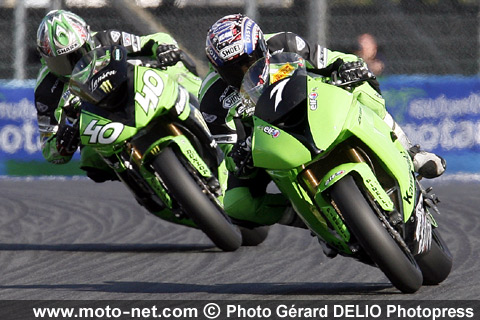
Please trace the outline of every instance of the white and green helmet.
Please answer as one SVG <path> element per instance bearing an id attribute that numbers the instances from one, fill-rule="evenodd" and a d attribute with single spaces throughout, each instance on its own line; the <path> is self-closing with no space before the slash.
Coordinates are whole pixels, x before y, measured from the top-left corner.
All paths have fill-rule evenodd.
<path id="1" fill-rule="evenodd" d="M 44 17 L 39 26 L 37 33 L 37 48 L 50 70 L 59 76 L 69 77 L 76 62 L 83 56 L 94 48 L 94 44 L 90 32 L 89 27 L 83 19 L 77 15 L 71 12 L 63 10 L 52 10 Z"/>

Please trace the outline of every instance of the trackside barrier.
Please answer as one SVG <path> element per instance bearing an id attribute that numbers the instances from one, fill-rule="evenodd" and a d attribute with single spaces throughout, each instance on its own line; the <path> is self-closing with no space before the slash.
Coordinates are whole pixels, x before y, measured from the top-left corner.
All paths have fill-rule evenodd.
<path id="1" fill-rule="evenodd" d="M 19 176 L 60 175 L 75 176 L 84 174 L 78 167 L 79 161 L 79 157 L 75 156 L 71 163 L 64 165 L 54 165 L 46 162 L 42 155 L 35 109 L 34 102 L 34 80 L 26 81 L 12 81 L 0 83 L 0 176 L 10 175 Z"/>
<path id="2" fill-rule="evenodd" d="M 393 76 L 379 79 L 384 97 L 387 102 L 387 108 L 396 120 L 400 123 L 412 142 L 420 144 L 423 149 L 432 151 L 444 157 L 447 162 L 447 171 L 444 178 L 460 178 L 464 180 L 480 180 L 480 77 L 444 76 Z"/>
<path id="3" fill-rule="evenodd" d="M 387 102 L 387 109 L 402 126 L 413 143 L 418 143 L 425 149 L 440 154 L 446 159 L 448 164 L 446 177 L 480 177 L 480 77 L 468 77 L 456 76 L 391 76 L 379 78 L 383 95 Z M 54 165 L 46 163 L 41 153 L 33 96 L 34 80 L 19 82 L 11 81 L 0 83 L 0 175 L 73 175 L 84 174 L 78 168 L 78 156 L 69 165 Z"/>

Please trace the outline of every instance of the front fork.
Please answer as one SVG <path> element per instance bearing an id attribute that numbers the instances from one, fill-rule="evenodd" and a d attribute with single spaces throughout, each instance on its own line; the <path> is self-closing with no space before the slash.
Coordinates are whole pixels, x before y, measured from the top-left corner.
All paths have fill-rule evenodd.
<path id="1" fill-rule="evenodd" d="M 301 176 L 307 187 L 307 190 L 312 198 L 316 196 L 320 182 L 320 180 L 312 169 L 306 168 L 304 165 L 304 170 L 301 172 Z M 345 150 L 345 154 L 351 162 L 360 163 L 365 162 L 365 160 L 361 154 L 355 149 L 351 147 L 347 147 Z"/>
<path id="2" fill-rule="evenodd" d="M 360 179 L 364 186 L 378 206 L 382 208 L 382 212 L 388 213 L 385 217 L 401 222 L 402 218 L 395 208 L 394 203 L 391 198 L 395 196 L 387 194 L 379 182 L 374 172 L 374 164 L 359 150 L 347 145 L 344 145 L 325 158 L 304 167 L 300 173 L 298 179 L 323 217 L 328 223 L 329 228 L 334 231 L 343 240 L 343 246 L 335 246 L 345 253 L 354 252 L 356 249 L 350 246 L 350 233 L 343 221 L 341 217 L 341 213 L 335 203 L 330 199 L 324 195 L 330 187 L 345 176 L 354 172 L 356 177 Z"/>
<path id="3" fill-rule="evenodd" d="M 180 159 L 191 173 L 199 179 L 203 178 L 207 187 L 217 198 L 223 196 L 223 191 L 226 187 L 226 177 L 223 171 L 226 171 L 221 150 L 215 142 L 209 132 L 204 130 L 202 126 L 196 118 L 190 116 L 179 125 L 175 123 L 171 122 L 163 124 L 164 136 L 173 138 L 166 139 L 162 142 L 158 141 L 154 147 L 149 148 L 142 153 L 140 149 L 133 143 L 129 142 L 126 143 L 126 150 L 130 156 L 130 160 L 134 162 L 139 168 L 144 164 L 145 159 L 155 155 L 161 152 L 161 146 L 165 141 L 170 145 L 174 145 L 186 156 Z M 195 135 L 192 139 L 198 138 L 201 145 L 196 147 L 186 138 L 187 136 L 183 129 L 182 123 L 189 126 L 185 128 Z M 197 148 L 206 148 L 207 152 L 202 158 L 198 153 Z"/>
<path id="4" fill-rule="evenodd" d="M 362 167 L 353 165 L 351 171 L 358 173 L 371 197 L 383 210 L 376 210 L 379 217 L 390 228 L 390 232 L 405 249 L 409 248 L 412 253 L 417 254 L 429 250 L 431 238 L 431 226 L 436 227 L 437 225 L 429 209 L 439 213 L 436 205 L 439 201 L 435 194 L 430 194 L 431 188 L 425 189 L 422 187 L 417 178 L 417 188 L 418 194 L 416 198 L 417 202 L 414 208 L 414 216 L 412 216 L 405 222 L 402 213 L 403 209 L 402 203 L 397 191 L 398 186 L 392 187 L 394 184 L 393 180 L 388 183 L 393 191 L 389 192 L 385 191 L 378 181 L 377 177 L 374 173 L 374 165 L 357 149 L 348 146 L 342 149 L 342 157 L 347 159 L 353 163 L 361 164 L 364 163 L 368 165 L 369 170 L 358 170 Z M 318 172 L 316 167 L 312 168 L 306 167 L 300 174 L 303 184 L 311 198 L 316 200 L 315 203 L 321 203 L 323 197 L 319 197 L 319 193 L 323 192 L 341 178 L 348 173 L 348 170 L 341 170 L 335 169 L 329 173 Z M 331 215 L 331 210 L 327 210 L 326 220 L 330 221 L 332 227 L 340 234 L 345 234 L 345 229 L 341 228 L 336 217 Z M 334 202 L 330 201 L 329 206 L 333 207 L 337 213 L 341 216 Z M 345 165 L 338 164 L 333 168 L 345 168 Z M 373 186 L 368 183 L 375 180 L 375 185 Z M 383 201 L 387 195 L 390 201 Z M 404 238 L 407 234 L 411 235 Z M 396 208 L 400 208 L 399 212 Z"/>

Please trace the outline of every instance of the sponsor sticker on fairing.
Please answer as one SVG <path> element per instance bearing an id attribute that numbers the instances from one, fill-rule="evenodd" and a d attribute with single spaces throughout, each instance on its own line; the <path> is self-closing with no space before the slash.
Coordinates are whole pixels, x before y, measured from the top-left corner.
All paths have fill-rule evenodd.
<path id="1" fill-rule="evenodd" d="M 281 67 L 278 71 L 271 75 L 271 82 L 272 84 L 287 77 L 292 75 L 296 68 L 289 63 L 287 63 Z"/>
<path id="2" fill-rule="evenodd" d="M 277 138 L 280 134 L 280 131 L 277 129 L 272 127 L 266 126 L 264 127 L 263 128 L 263 132 L 273 137 L 273 138 Z"/>
<path id="3" fill-rule="evenodd" d="M 345 171 L 343 170 L 341 170 L 333 174 L 326 180 L 324 185 L 327 186 L 338 176 L 343 174 Z"/>
<path id="4" fill-rule="evenodd" d="M 313 92 L 309 94 L 309 101 L 310 109 L 313 111 L 317 109 L 317 103 L 318 93 Z"/>
<path id="5" fill-rule="evenodd" d="M 116 70 L 111 70 L 102 74 L 97 78 L 92 80 L 91 83 L 91 89 L 89 89 L 93 92 L 98 87 L 99 83 L 103 82 L 103 81 L 111 76 L 116 74 Z"/>

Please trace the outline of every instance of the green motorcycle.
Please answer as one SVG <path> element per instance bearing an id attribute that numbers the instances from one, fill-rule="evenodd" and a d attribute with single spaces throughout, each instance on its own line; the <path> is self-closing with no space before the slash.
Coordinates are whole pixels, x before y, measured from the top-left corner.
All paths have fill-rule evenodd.
<path id="1" fill-rule="evenodd" d="M 380 268 L 396 288 L 406 293 L 416 292 L 423 284 L 439 284 L 449 275 L 452 265 L 452 257 L 445 243 L 439 235 L 436 222 L 431 213 L 437 211 L 437 197 L 422 188 L 419 177 L 415 175 L 411 158 L 384 121 L 370 109 L 358 101 L 353 94 L 335 84 L 335 77 L 324 77 L 307 70 L 304 59 L 293 53 L 279 53 L 255 63 L 247 72 L 242 83 L 241 94 L 244 104 L 240 113 L 247 114 L 252 128 L 252 158 L 254 167 L 264 168 L 278 188 L 291 201 L 293 208 L 319 241 L 328 257 L 339 255 L 355 258 L 364 263 Z"/>
<path id="2" fill-rule="evenodd" d="M 216 246 L 225 251 L 234 251 L 242 245 L 242 236 L 239 229 L 223 211 L 222 201 L 227 175 L 222 153 L 212 138 L 199 111 L 194 107 L 195 98 L 162 70 L 128 62 L 125 48 L 118 46 L 95 49 L 80 60 L 73 70 L 70 82 L 70 91 L 82 99 L 77 122 L 82 146 L 94 149 L 148 211 L 167 221 L 202 230 Z"/>

